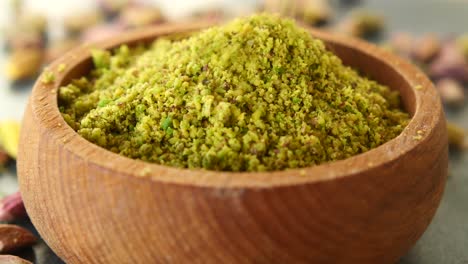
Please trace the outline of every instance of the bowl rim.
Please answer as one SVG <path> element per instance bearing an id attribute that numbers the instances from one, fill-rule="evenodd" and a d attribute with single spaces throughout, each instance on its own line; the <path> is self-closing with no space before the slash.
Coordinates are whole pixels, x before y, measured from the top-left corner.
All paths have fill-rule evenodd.
<path id="1" fill-rule="evenodd" d="M 73 68 L 90 58 L 90 50 L 94 48 L 102 48 L 107 49 L 115 47 L 121 44 L 153 39 L 162 36 L 177 33 L 184 33 L 203 29 L 216 24 L 210 20 L 190 23 L 167 24 L 125 33 L 117 37 L 94 43 L 85 43 L 69 52 L 51 64 L 45 71 L 53 71 L 56 80 L 52 83 L 45 83 L 41 81 L 44 77 L 44 73 L 40 75 L 34 86 L 29 102 L 33 115 L 37 120 L 39 125 L 55 138 L 57 144 L 63 144 L 64 149 L 86 161 L 109 171 L 115 171 L 138 180 L 205 187 L 232 188 L 269 188 L 319 182 L 336 179 L 341 179 L 370 170 L 378 169 L 395 161 L 426 141 L 437 125 L 443 115 L 442 107 L 439 96 L 432 83 L 420 70 L 408 62 L 372 44 L 357 39 L 325 32 L 310 28 L 306 28 L 312 35 L 329 43 L 345 46 L 365 55 L 381 61 L 394 70 L 408 83 L 416 103 L 414 114 L 409 123 L 399 136 L 373 149 L 346 159 L 303 168 L 261 172 L 232 172 L 179 168 L 132 159 L 110 151 L 92 143 L 83 138 L 66 123 L 58 109 L 57 91 Z M 66 70 L 57 70 L 64 65 L 66 65 Z"/>

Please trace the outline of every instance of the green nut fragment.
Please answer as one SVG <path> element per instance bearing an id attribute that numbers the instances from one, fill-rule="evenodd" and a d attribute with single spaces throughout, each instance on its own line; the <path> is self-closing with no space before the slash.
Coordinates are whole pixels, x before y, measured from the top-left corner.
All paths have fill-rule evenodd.
<path id="1" fill-rule="evenodd" d="M 93 61 L 95 67 L 99 69 L 102 68 L 108 68 L 110 65 L 111 56 L 110 52 L 103 50 L 97 49 L 93 49 L 92 51 L 91 49 L 91 54 Z"/>
<path id="2" fill-rule="evenodd" d="M 111 51 L 93 50 L 92 57 L 95 68 L 88 76 L 73 80 L 66 86 L 60 88 L 58 98 L 61 112 L 67 123 L 87 140 L 127 157 L 182 168 L 198 168 L 227 171 L 267 171 L 306 167 L 350 157 L 374 148 L 396 137 L 408 123 L 409 115 L 400 109 L 399 93 L 359 75 L 354 69 L 343 65 L 342 61 L 329 50 L 321 40 L 313 38 L 306 30 L 300 28 L 292 21 L 272 15 L 260 14 L 201 31 L 183 39 L 160 38 L 150 45 L 131 48 L 122 46 Z"/>
<path id="3" fill-rule="evenodd" d="M 55 74 L 49 70 L 45 70 L 43 74 L 43 76 L 41 80 L 42 83 L 48 85 L 46 84 L 51 84 L 55 82 Z"/>
<path id="4" fill-rule="evenodd" d="M 62 73 L 66 70 L 67 66 L 66 64 L 62 63 L 58 65 L 57 70 L 59 73 Z"/>

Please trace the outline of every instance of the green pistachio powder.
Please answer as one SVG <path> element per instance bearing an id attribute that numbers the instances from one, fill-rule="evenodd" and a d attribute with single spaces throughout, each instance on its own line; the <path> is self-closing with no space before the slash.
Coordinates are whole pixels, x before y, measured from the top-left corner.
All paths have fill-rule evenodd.
<path id="1" fill-rule="evenodd" d="M 361 76 L 354 70 L 343 65 L 340 59 L 325 48 L 324 43 L 290 21 L 271 15 L 262 14 L 234 21 L 224 26 L 210 28 L 182 40 L 159 39 L 150 45 L 131 48 L 124 45 L 112 51 L 97 50 L 91 51 L 95 68 L 88 77 L 74 80 L 59 90 L 60 109 L 67 123 L 86 139 L 112 151 L 131 158 L 178 167 L 231 171 L 261 171 L 303 167 L 346 158 L 376 147 L 397 136 L 408 123 L 409 115 L 400 110 L 399 93 Z"/>

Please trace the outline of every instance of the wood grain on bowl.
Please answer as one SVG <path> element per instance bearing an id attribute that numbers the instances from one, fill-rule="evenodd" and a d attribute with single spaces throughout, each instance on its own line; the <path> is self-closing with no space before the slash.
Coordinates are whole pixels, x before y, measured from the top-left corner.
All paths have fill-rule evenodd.
<path id="1" fill-rule="evenodd" d="M 93 145 L 81 137 L 66 124 L 58 109 L 56 95 L 58 87 L 88 72 L 92 65 L 89 52 L 90 47 L 111 48 L 123 43 L 132 44 L 170 34 L 187 32 L 203 28 L 208 24 L 186 24 L 155 27 L 91 45 L 85 45 L 70 52 L 50 67 L 53 71 L 62 64 L 67 66 L 63 73 L 56 72 L 55 82 L 50 84 L 37 82 L 25 113 L 18 162 L 20 186 L 26 208 L 33 223 L 51 248 L 68 263 L 394 263 L 414 244 L 428 226 L 437 208 L 442 195 L 447 174 L 448 155 L 445 119 L 438 95 L 430 81 L 416 68 L 403 60 L 364 42 L 310 29 L 311 34 L 322 39 L 346 64 L 356 68 L 381 83 L 401 91 L 404 107 L 412 116 L 412 120 L 400 136 L 375 149 L 348 159 L 309 168 L 263 173 L 241 173 L 180 169 L 130 159 Z"/>

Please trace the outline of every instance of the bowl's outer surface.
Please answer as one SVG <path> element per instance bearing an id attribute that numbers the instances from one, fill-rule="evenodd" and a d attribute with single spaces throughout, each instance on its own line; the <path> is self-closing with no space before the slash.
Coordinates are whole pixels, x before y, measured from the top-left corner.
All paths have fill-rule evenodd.
<path id="1" fill-rule="evenodd" d="M 53 250 L 68 263 L 393 263 L 413 245 L 429 224 L 441 199 L 447 174 L 448 159 L 445 119 L 437 93 L 428 79 L 418 70 L 406 62 L 367 43 L 312 30 L 312 34 L 322 39 L 348 64 L 358 68 L 378 81 L 401 90 L 406 108 L 413 116 L 413 120 L 399 137 L 371 151 L 346 160 L 304 169 L 270 173 L 226 173 L 177 169 L 131 160 L 95 146 L 79 136 L 62 119 L 57 107 L 56 92 L 60 85 L 90 70 L 89 46 L 84 46 L 71 52 L 51 66 L 52 71 L 65 62 L 67 70 L 58 74 L 54 85 L 37 82 L 25 114 L 22 131 L 18 167 L 21 192 L 30 218 L 42 236 Z M 133 43 L 137 40 L 149 40 L 165 34 L 202 28 L 207 25 L 194 24 L 153 28 L 95 45 L 99 47 L 113 47 L 120 43 Z"/>

